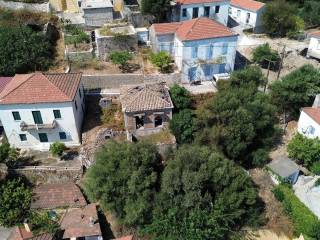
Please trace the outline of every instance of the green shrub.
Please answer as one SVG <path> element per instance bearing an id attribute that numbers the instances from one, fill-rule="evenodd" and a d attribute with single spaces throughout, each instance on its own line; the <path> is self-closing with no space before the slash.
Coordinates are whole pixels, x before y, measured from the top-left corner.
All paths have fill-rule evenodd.
<path id="1" fill-rule="evenodd" d="M 110 59 L 113 64 L 123 66 L 127 64 L 129 60 L 131 60 L 133 58 L 132 54 L 127 51 L 115 51 L 110 54 Z"/>
<path id="2" fill-rule="evenodd" d="M 19 156 L 19 152 L 14 148 L 11 148 L 9 144 L 7 143 L 2 143 L 4 144 L 0 145 L 0 163 L 4 163 L 9 167 L 13 167 L 15 164 Z"/>
<path id="3" fill-rule="evenodd" d="M 316 237 L 319 231 L 316 228 L 320 223 L 317 217 L 297 198 L 292 190 L 287 185 L 281 184 L 277 186 L 273 191 L 275 195 L 282 203 L 286 212 L 293 222 L 295 234 L 298 235 L 303 234 L 307 237 Z"/>
<path id="4" fill-rule="evenodd" d="M 320 178 L 318 179 L 317 179 L 314 186 L 316 187 L 320 186 Z"/>
<path id="5" fill-rule="evenodd" d="M 5 162 L 7 159 L 9 155 L 10 147 L 9 143 L 2 143 L 4 144 L 0 145 L 0 163 L 5 163 Z"/>
<path id="6" fill-rule="evenodd" d="M 168 73 L 172 72 L 172 63 L 173 61 L 171 57 L 168 53 L 164 51 L 160 51 L 159 53 L 151 53 L 150 58 L 151 63 L 158 67 L 161 73 Z"/>
<path id="7" fill-rule="evenodd" d="M 66 45 L 73 44 L 76 49 L 77 45 L 77 44 L 82 43 L 89 43 L 90 41 L 90 37 L 84 32 L 82 31 L 76 35 L 66 36 L 65 37 L 65 43 Z"/>
<path id="8" fill-rule="evenodd" d="M 54 156 L 62 156 L 63 152 L 66 148 L 65 144 L 61 142 L 53 142 L 55 143 L 51 144 L 50 149 L 51 154 Z"/>
<path id="9" fill-rule="evenodd" d="M 191 109 L 184 109 L 178 113 L 174 114 L 171 121 L 170 122 L 169 126 L 171 133 L 175 136 L 178 143 L 190 143 L 193 141 L 194 137 L 195 130 L 194 115 Z"/>
<path id="10" fill-rule="evenodd" d="M 48 212 L 41 212 L 43 213 L 36 212 L 32 212 L 29 217 L 28 219 L 28 223 L 30 223 L 32 227 L 32 233 L 36 235 L 42 233 L 48 233 L 52 234 L 56 233 L 59 228 L 59 224 L 51 219 L 50 218 Z"/>
<path id="11" fill-rule="evenodd" d="M 318 162 L 314 162 L 311 167 L 310 169 L 314 174 L 319 175 L 320 175 L 320 161 L 316 161 Z"/>
<path id="12" fill-rule="evenodd" d="M 186 88 L 182 87 L 177 84 L 174 84 L 170 89 L 170 95 L 175 108 L 178 110 L 182 110 L 184 109 L 191 108 L 191 97 L 190 93 Z"/>
<path id="13" fill-rule="evenodd" d="M 253 50 L 253 61 L 257 63 L 263 67 L 268 67 L 269 61 L 271 62 L 271 67 L 275 67 L 278 63 L 280 59 L 280 57 L 277 51 L 271 49 L 270 45 L 268 43 L 262 44 L 264 45 L 259 46 Z"/>

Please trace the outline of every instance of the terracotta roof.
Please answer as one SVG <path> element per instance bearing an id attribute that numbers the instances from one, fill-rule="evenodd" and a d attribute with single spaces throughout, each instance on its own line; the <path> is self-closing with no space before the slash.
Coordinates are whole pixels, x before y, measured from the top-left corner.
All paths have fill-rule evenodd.
<path id="1" fill-rule="evenodd" d="M 172 103 L 168 89 L 164 83 L 157 83 L 153 84 L 138 85 L 130 86 L 126 86 L 122 87 L 120 96 L 120 100 L 123 108 L 125 112 L 138 112 L 150 110 L 156 110 L 169 109 L 173 108 L 173 103 Z"/>
<path id="2" fill-rule="evenodd" d="M 68 182 L 66 183 L 48 184 L 44 184 L 39 186 L 35 188 L 33 192 L 34 194 L 33 199 L 31 203 L 31 209 L 50 209 L 68 207 L 81 207 L 86 205 L 86 201 L 83 195 L 77 185 L 72 182 Z"/>
<path id="3" fill-rule="evenodd" d="M 319 124 L 320 124 L 320 108 L 306 107 L 301 110 L 306 113 L 309 116 L 316 122 Z"/>
<path id="4" fill-rule="evenodd" d="M 63 239 L 68 239 L 74 237 L 78 237 L 100 236 L 102 235 L 100 227 L 99 220 L 97 214 L 96 204 L 90 204 L 81 209 L 76 209 L 68 210 L 64 216 L 61 222 L 61 229 L 64 230 Z"/>
<path id="5" fill-rule="evenodd" d="M 320 31 L 318 31 L 310 33 L 310 36 L 318 38 L 320 38 Z"/>
<path id="6" fill-rule="evenodd" d="M 156 26 L 161 24 L 153 24 L 155 31 L 157 35 L 168 34 L 169 30 L 173 32 L 170 33 L 175 33 L 178 38 L 182 41 L 188 41 L 206 39 L 224 37 L 237 36 L 230 29 L 219 23 L 209 18 L 201 17 L 202 18 L 197 18 L 190 20 L 185 21 L 178 23 L 167 23 L 163 26 Z M 169 24 L 172 25 L 170 29 Z"/>
<path id="7" fill-rule="evenodd" d="M 70 73 L 50 74 L 46 74 L 37 72 L 30 74 L 18 74 L 13 77 L 0 94 L 0 104 L 27 104 L 40 103 L 63 102 L 73 101 L 80 83 L 82 74 L 80 73 Z"/>
<path id="8" fill-rule="evenodd" d="M 26 231 L 24 227 L 15 227 L 12 231 L 8 239 L 9 240 L 53 240 L 53 235 L 48 233 L 42 233 L 35 236 L 34 237 L 32 232 L 30 232 Z"/>
<path id="9" fill-rule="evenodd" d="M 237 7 L 248 10 L 255 12 L 262 8 L 265 4 L 264 3 L 252 0 L 231 0 L 231 5 Z"/>
<path id="10" fill-rule="evenodd" d="M 5 87 L 10 81 L 12 78 L 13 77 L 0 77 L 0 94 Z"/>
<path id="11" fill-rule="evenodd" d="M 229 0 L 176 0 L 176 3 L 180 5 L 195 4 L 209 3 L 220 2 L 229 2 Z"/>

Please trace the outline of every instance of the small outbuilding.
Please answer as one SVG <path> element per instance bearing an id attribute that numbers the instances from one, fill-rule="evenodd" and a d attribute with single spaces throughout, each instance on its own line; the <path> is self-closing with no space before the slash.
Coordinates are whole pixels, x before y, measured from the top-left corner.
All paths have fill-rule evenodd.
<path id="1" fill-rule="evenodd" d="M 280 156 L 267 165 L 267 168 L 271 171 L 273 175 L 276 175 L 275 178 L 276 181 L 281 180 L 289 183 L 292 184 L 296 183 L 297 180 L 300 172 L 300 169 L 298 165 L 292 160 L 285 156 Z"/>
<path id="2" fill-rule="evenodd" d="M 86 26 L 97 27 L 103 26 L 105 23 L 114 21 L 113 20 L 113 5 L 110 0 L 83 0 L 82 3 L 82 8 L 84 15 L 83 14 L 85 21 Z"/>

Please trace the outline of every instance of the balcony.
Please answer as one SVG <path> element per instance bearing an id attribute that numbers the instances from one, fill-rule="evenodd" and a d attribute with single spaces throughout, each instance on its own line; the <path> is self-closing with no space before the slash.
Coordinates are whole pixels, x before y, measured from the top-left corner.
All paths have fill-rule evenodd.
<path id="1" fill-rule="evenodd" d="M 43 124 L 28 124 L 23 121 L 22 121 L 20 125 L 21 131 L 35 130 L 46 129 L 54 129 L 56 127 L 57 123 L 54 119 L 52 122 L 53 123 Z"/>

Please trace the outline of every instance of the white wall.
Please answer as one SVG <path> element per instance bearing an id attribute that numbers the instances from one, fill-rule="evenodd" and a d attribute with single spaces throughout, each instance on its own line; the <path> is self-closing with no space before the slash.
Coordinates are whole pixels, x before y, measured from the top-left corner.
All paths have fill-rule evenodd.
<path id="1" fill-rule="evenodd" d="M 262 24 L 262 16 L 264 9 L 264 7 L 263 7 L 256 12 L 251 11 L 236 7 L 232 6 L 230 6 L 229 15 L 239 24 L 243 27 L 248 27 L 261 28 Z M 247 15 L 248 12 L 250 14 L 250 18 L 248 23 L 246 23 Z M 240 11 L 240 16 L 238 16 L 238 11 Z"/>
<path id="2" fill-rule="evenodd" d="M 84 93 L 82 92 L 82 96 L 81 100 L 78 91 L 76 98 L 78 107 L 78 111 L 76 111 L 74 102 L 54 103 L 26 104 L 0 105 L 0 118 L 3 124 L 6 135 L 10 144 L 15 147 L 20 148 L 30 148 L 38 150 L 47 150 L 50 148 L 50 144 L 56 141 L 64 142 L 68 146 L 76 146 L 80 144 L 81 140 L 81 131 L 83 116 L 81 104 L 84 98 Z M 22 131 L 20 127 L 21 122 L 23 121 L 27 124 L 34 124 L 34 120 L 32 115 L 32 111 L 40 111 L 42 116 L 43 124 L 51 124 L 54 119 L 56 120 L 57 124 L 54 129 L 35 129 L 26 131 Z M 38 133 L 47 133 L 48 139 L 48 143 L 40 143 Z M 18 111 L 22 120 L 14 121 L 12 113 L 13 111 Z M 60 110 L 61 115 L 61 119 L 56 119 L 54 117 L 53 110 Z M 67 140 L 60 140 L 59 132 L 66 132 Z M 20 134 L 26 134 L 27 141 L 21 141 L 19 135 Z"/>
<path id="3" fill-rule="evenodd" d="M 320 59 L 320 38 L 311 37 L 310 39 L 310 43 L 309 44 L 307 56 L 309 57 L 313 57 L 319 59 Z"/>
<path id="4" fill-rule="evenodd" d="M 183 21 L 192 19 L 193 13 L 193 8 L 199 7 L 198 13 L 198 17 L 203 17 L 204 15 L 204 7 L 209 5 L 210 9 L 210 14 L 209 18 L 214 19 L 226 26 L 228 21 L 228 17 L 229 1 L 225 1 L 227 2 L 217 2 L 201 4 L 194 4 L 182 5 L 180 8 L 180 16 L 178 21 Z M 216 14 L 215 11 L 216 6 L 220 6 L 219 13 Z M 183 17 L 183 9 L 187 9 L 187 13 L 186 17 Z"/>
<path id="5" fill-rule="evenodd" d="M 306 137 L 313 138 L 320 137 L 320 125 L 312 119 L 309 115 L 302 111 L 301 112 L 300 117 L 298 123 L 298 132 L 306 136 Z"/>

